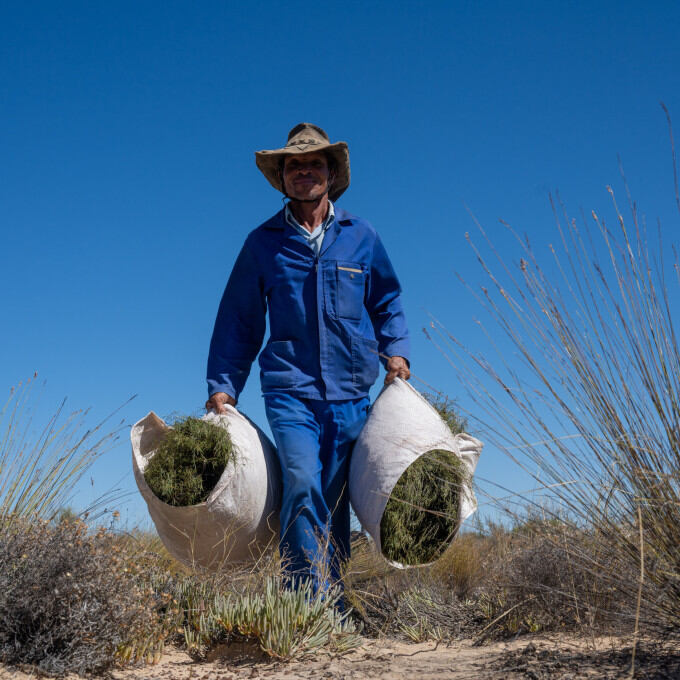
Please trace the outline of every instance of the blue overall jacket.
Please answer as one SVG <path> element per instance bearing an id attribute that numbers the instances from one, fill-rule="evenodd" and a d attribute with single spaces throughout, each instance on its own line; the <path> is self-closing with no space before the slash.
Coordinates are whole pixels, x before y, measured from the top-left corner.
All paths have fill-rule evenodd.
<path id="1" fill-rule="evenodd" d="M 337 208 L 335 219 L 326 232 L 318 258 L 301 234 L 286 223 L 283 209 L 249 234 L 232 270 L 219 307 L 209 351 L 207 377 L 209 394 L 224 392 L 238 399 L 264 338 L 268 308 L 270 337 L 259 358 L 263 394 L 284 391 L 302 398 L 334 400 L 355 399 L 366 395 L 379 374 L 379 355 L 384 364 L 387 356 L 409 357 L 408 333 L 400 298 L 401 289 L 384 247 L 375 231 L 368 222 Z"/>

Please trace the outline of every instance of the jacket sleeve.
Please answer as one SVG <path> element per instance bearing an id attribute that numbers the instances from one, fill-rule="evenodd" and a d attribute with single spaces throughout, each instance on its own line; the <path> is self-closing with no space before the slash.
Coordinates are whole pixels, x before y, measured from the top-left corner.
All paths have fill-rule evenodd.
<path id="1" fill-rule="evenodd" d="M 410 346 L 406 321 L 401 301 L 401 288 L 395 272 L 380 239 L 376 234 L 371 265 L 366 304 L 373 326 L 378 345 L 381 361 L 385 366 L 388 360 L 384 357 L 401 356 L 409 362 Z"/>
<path id="2" fill-rule="evenodd" d="M 266 326 L 266 301 L 263 289 L 263 282 L 255 259 L 246 242 L 238 256 L 228 281 L 220 303 L 210 345 L 207 370 L 208 391 L 210 396 L 217 392 L 224 392 L 237 399 L 245 384 L 253 361 L 261 348 Z"/>

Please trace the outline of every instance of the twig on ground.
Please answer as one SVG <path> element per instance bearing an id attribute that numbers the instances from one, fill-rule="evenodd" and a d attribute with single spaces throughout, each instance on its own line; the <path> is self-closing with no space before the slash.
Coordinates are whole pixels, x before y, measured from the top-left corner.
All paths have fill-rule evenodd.
<path id="1" fill-rule="evenodd" d="M 480 631 L 477 635 L 473 643 L 473 646 L 479 646 L 487 636 L 487 632 L 498 622 L 514 610 L 534 599 L 533 595 L 521 602 L 514 605 L 497 617 Z"/>

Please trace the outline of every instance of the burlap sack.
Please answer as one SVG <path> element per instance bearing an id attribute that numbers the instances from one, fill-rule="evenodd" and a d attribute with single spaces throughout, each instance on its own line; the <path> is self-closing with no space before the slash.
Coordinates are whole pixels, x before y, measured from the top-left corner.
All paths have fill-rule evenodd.
<path id="1" fill-rule="evenodd" d="M 150 489 L 144 478 L 144 471 L 168 427 L 153 411 L 133 426 L 131 433 L 133 468 L 138 487 L 145 500 L 159 535 L 169 552 L 187 565 L 198 565 L 215 571 L 228 564 L 250 562 L 258 558 L 266 546 L 277 541 L 278 529 L 278 513 L 280 506 L 280 469 L 274 446 L 262 431 L 233 407 L 227 406 L 227 415 L 208 414 L 204 418 L 228 429 L 235 452 L 234 460 L 230 462 L 206 502 L 186 507 L 173 507 L 159 500 Z"/>
<path id="2" fill-rule="evenodd" d="M 472 515 L 478 506 L 472 487 L 472 479 L 483 445 L 481 441 L 467 434 L 454 435 L 437 412 L 420 393 L 407 382 L 398 378 L 384 388 L 372 406 L 368 418 L 353 449 L 349 478 L 350 501 L 361 524 L 373 539 L 377 550 L 381 552 L 381 540 L 380 523 L 391 493 L 403 472 L 422 455 L 435 449 L 450 451 L 462 460 L 467 470 L 468 481 L 460 494 L 460 523 Z M 400 569 L 406 566 L 387 560 Z"/>

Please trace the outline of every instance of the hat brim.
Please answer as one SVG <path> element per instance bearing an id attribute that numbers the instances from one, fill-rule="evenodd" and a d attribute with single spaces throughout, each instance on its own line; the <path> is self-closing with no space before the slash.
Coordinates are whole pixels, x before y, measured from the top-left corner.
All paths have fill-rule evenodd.
<path id="1" fill-rule="evenodd" d="M 281 181 L 279 173 L 279 164 L 281 159 L 288 156 L 316 152 L 322 152 L 331 155 L 336 163 L 336 177 L 329 191 L 329 200 L 336 201 L 350 185 L 350 167 L 348 145 L 344 142 L 322 144 L 303 144 L 272 150 L 264 150 L 255 152 L 256 165 L 264 175 L 272 186 L 282 193 L 285 193 Z"/>

